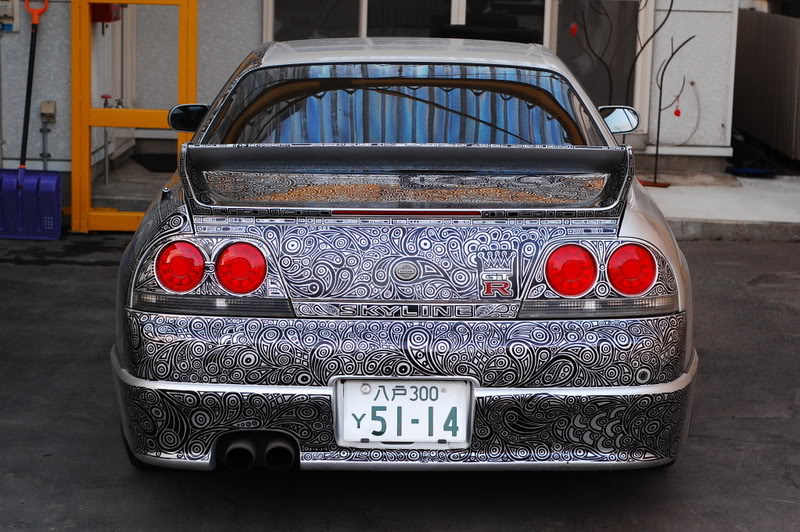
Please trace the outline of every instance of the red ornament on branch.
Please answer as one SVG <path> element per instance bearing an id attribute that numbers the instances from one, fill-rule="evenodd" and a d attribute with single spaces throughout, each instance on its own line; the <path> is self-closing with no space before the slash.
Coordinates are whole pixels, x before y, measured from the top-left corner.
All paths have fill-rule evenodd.
<path id="1" fill-rule="evenodd" d="M 682 112 L 681 113 L 681 109 L 678 107 L 677 106 L 673 114 L 677 117 L 680 117 Z"/>
<path id="2" fill-rule="evenodd" d="M 570 24 L 569 28 L 569 32 L 572 37 L 576 37 L 579 29 L 579 27 L 577 23 L 574 22 Z"/>

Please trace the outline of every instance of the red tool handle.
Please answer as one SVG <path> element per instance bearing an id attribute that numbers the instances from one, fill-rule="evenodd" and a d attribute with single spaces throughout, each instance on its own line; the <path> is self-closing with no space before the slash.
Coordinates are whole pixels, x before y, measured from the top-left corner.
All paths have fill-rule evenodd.
<path id="1" fill-rule="evenodd" d="M 43 0 L 43 7 L 39 8 L 32 8 L 30 5 L 30 0 L 25 0 L 25 9 L 29 12 L 32 19 L 32 24 L 38 25 L 40 21 L 40 17 L 48 10 L 49 4 L 49 0 Z"/>

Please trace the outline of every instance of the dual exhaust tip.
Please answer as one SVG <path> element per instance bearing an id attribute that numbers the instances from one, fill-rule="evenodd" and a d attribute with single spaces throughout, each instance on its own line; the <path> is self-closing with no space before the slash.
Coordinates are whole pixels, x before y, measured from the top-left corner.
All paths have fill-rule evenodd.
<path id="1" fill-rule="evenodd" d="M 294 469 L 297 464 L 297 451 L 294 442 L 285 435 L 267 436 L 262 442 L 253 436 L 240 436 L 232 438 L 223 449 L 222 456 L 224 465 L 227 470 L 237 472 L 247 472 L 257 466 L 263 465 L 269 471 L 288 471 Z"/>

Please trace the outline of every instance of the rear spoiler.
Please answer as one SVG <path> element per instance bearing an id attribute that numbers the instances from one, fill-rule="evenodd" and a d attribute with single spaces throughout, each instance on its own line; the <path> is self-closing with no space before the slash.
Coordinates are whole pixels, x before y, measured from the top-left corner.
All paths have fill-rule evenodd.
<path id="1" fill-rule="evenodd" d="M 494 209 L 479 209 L 479 215 L 486 217 L 548 217 L 557 216 L 572 217 L 599 216 L 620 216 L 632 176 L 632 153 L 629 147 L 584 147 L 562 146 L 436 144 L 270 144 L 248 145 L 203 145 L 185 144 L 181 158 L 181 173 L 194 200 L 203 211 L 219 209 L 229 213 L 231 207 L 208 183 L 205 172 L 226 172 L 250 174 L 395 174 L 399 173 L 557 176 L 568 180 L 570 175 L 603 174 L 607 176 L 603 188 L 591 204 L 572 208 L 562 207 L 503 210 Z M 279 205 L 248 205 L 246 211 L 268 210 L 271 215 L 301 216 L 306 215 L 323 216 L 332 214 L 323 209 L 283 208 Z M 448 209 L 436 209 L 437 213 L 447 214 Z M 360 215 L 369 214 L 368 210 L 361 209 Z M 461 209 L 453 209 L 454 215 Z"/>

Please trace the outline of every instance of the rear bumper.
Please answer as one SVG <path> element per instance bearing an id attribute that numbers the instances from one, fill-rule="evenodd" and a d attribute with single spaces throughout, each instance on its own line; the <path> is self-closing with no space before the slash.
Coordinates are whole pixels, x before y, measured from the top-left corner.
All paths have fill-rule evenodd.
<path id="1" fill-rule="evenodd" d="M 694 351 L 687 371 L 668 383 L 633 386 L 570 388 L 476 388 L 475 417 L 472 441 L 469 450 L 363 450 L 336 446 L 332 402 L 333 388 L 328 386 L 287 386 L 189 383 L 145 380 L 134 376 L 121 367 L 114 347 L 111 358 L 125 436 L 135 455 L 144 462 L 166 467 L 207 470 L 216 467 L 216 441 L 221 435 L 240 430 L 269 430 L 287 433 L 299 443 L 301 468 L 506 468 L 583 469 L 651 467 L 674 461 L 687 435 L 691 412 L 693 384 L 699 362 Z"/>

